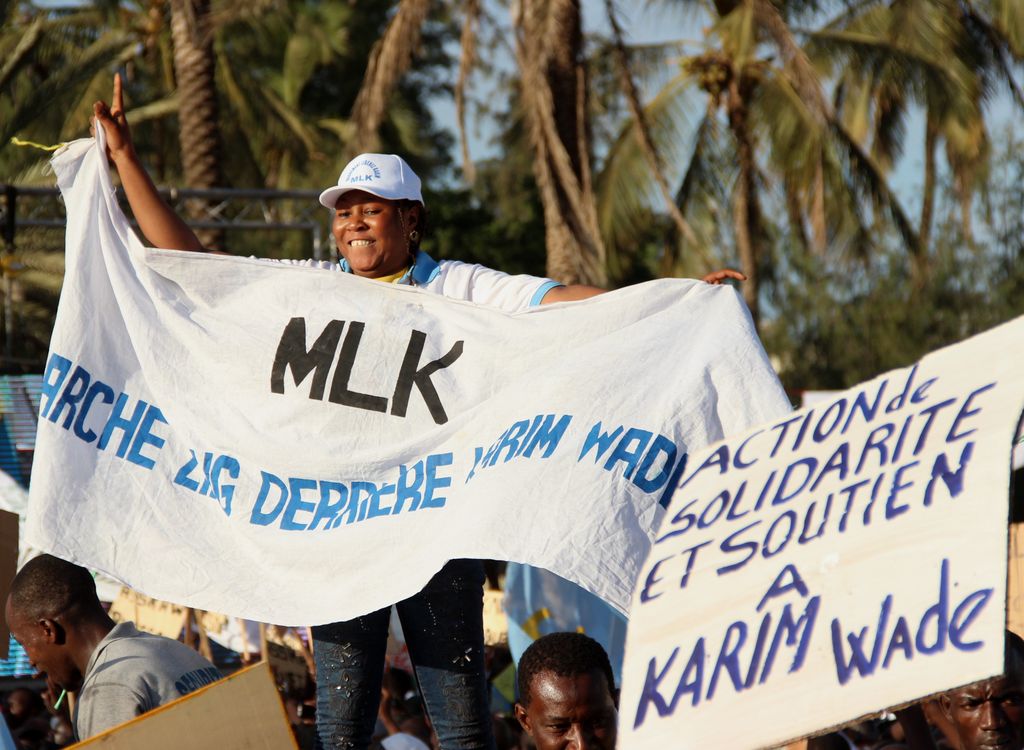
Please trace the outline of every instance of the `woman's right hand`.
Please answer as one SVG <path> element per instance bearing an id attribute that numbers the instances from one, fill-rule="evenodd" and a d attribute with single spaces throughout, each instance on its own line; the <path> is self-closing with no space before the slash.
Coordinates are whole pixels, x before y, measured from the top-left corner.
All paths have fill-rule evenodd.
<path id="1" fill-rule="evenodd" d="M 106 137 L 106 148 L 108 158 L 116 164 L 120 160 L 134 157 L 134 149 L 127 120 L 124 111 L 121 75 L 117 73 L 114 78 L 112 104 L 111 108 L 103 101 L 96 101 L 93 106 L 93 115 L 91 119 L 90 134 L 95 135 L 95 127 L 97 122 L 104 129 Z"/>
<path id="2" fill-rule="evenodd" d="M 204 249 L 198 238 L 162 198 L 135 152 L 123 106 L 122 82 L 120 75 L 115 75 L 111 108 L 104 101 L 97 101 L 93 106 L 90 132 L 95 135 L 97 127 L 102 127 L 106 136 L 106 155 L 116 169 L 129 204 L 143 235 L 154 247 L 183 250 L 200 251 Z"/>

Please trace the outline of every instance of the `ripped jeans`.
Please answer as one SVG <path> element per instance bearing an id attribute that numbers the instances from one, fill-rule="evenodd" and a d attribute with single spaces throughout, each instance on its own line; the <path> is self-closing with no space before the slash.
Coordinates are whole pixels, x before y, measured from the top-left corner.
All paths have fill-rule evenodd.
<path id="1" fill-rule="evenodd" d="M 396 605 L 423 700 L 443 750 L 491 750 L 494 746 L 483 655 L 482 592 L 484 576 L 482 562 L 475 560 L 454 560 L 447 563 L 420 592 Z M 318 747 L 322 750 L 364 750 L 371 741 L 379 704 L 391 607 L 345 622 L 312 627 L 317 675 L 317 717 Z"/>

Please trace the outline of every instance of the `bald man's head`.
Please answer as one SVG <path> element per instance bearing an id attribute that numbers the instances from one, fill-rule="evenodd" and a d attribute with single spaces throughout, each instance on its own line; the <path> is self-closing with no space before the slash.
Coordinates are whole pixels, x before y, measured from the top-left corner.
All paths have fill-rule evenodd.
<path id="1" fill-rule="evenodd" d="M 87 569 L 48 554 L 44 554 L 32 559 L 19 571 L 11 585 L 10 598 L 12 605 L 17 612 L 31 619 L 42 618 L 54 618 L 63 614 L 94 611 L 102 608 L 98 598 L 94 579 Z"/>
<path id="2" fill-rule="evenodd" d="M 85 568 L 49 555 L 41 555 L 27 562 L 13 580 L 5 608 L 5 617 L 12 635 L 23 647 L 36 669 L 45 673 L 62 688 L 73 691 L 81 685 L 82 671 L 76 662 L 73 646 L 76 639 L 76 629 L 105 620 L 106 616 L 98 599 L 93 577 Z"/>

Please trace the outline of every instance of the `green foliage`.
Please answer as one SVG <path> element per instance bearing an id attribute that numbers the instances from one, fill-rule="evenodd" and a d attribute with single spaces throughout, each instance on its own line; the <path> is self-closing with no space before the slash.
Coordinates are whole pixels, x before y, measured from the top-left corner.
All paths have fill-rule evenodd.
<path id="1" fill-rule="evenodd" d="M 761 210 L 757 236 L 765 341 L 793 388 L 837 388 L 853 384 L 1024 311 L 1024 143 L 1007 135 L 988 167 L 987 101 L 998 92 L 1024 104 L 1017 82 L 1024 49 L 1024 14 L 1020 0 L 770 0 L 792 42 L 805 51 L 827 96 L 817 111 L 775 30 L 757 22 L 753 2 L 665 0 L 664 5 L 711 9 L 703 42 L 638 46 L 628 50 L 633 76 L 650 96 L 646 114 L 669 179 L 704 254 L 714 264 L 738 266 L 737 192 L 741 174 L 728 85 L 734 80 L 755 152 L 755 194 Z M 371 52 L 395 8 L 396 0 L 214 2 L 215 49 L 228 182 L 236 187 L 317 188 L 335 182 L 352 129 L 348 119 Z M 6 144 L 10 134 L 47 144 L 85 135 L 92 101 L 109 96 L 111 74 L 121 68 L 137 148 L 159 184 L 180 183 L 176 96 L 166 0 L 97 0 L 61 10 L 0 0 L 0 181 L 49 184 L 44 154 Z M 451 173 L 452 138 L 430 116 L 430 98 L 450 94 L 461 9 L 458 3 L 435 3 L 410 71 L 395 91 L 381 133 L 382 150 L 402 152 L 424 180 L 431 221 L 425 248 L 437 257 L 477 262 L 514 273 L 545 273 L 545 229 L 515 77 L 502 69 L 497 51 L 509 37 L 489 13 L 479 68 L 500 71 L 474 109 L 498 122 L 500 157 L 477 164 L 477 179 L 470 189 L 442 187 Z M 664 211 L 625 105 L 608 40 L 588 38 L 588 112 L 599 223 L 608 247 L 608 277 L 614 287 L 666 275 L 699 276 L 711 269 L 679 237 Z M 913 250 L 928 273 L 917 279 L 906 254 L 916 235 L 885 180 L 908 140 L 908 114 L 915 105 L 927 110 L 944 148 L 929 246 Z M 62 269 L 57 232 L 18 233 L 14 301 L 25 362 L 43 356 Z M 295 257 L 310 255 L 309 235 L 283 231 L 231 233 L 230 246 L 249 255 Z M 278 218 L 288 219 L 299 209 L 282 205 Z"/>
<path id="2" fill-rule="evenodd" d="M 959 203 L 953 185 L 946 183 L 930 264 L 932 272 L 926 284 L 915 288 L 900 252 L 890 241 L 869 264 L 839 265 L 801 253 L 798 248 L 788 248 L 789 265 L 781 278 L 773 304 L 774 313 L 763 331 L 766 346 L 779 364 L 784 385 L 793 389 L 843 389 L 893 368 L 905 366 L 929 352 L 958 341 L 1024 313 L 1024 140 L 1006 137 L 999 152 L 1001 174 L 988 193 L 987 207 L 972 250 L 962 234 Z"/>

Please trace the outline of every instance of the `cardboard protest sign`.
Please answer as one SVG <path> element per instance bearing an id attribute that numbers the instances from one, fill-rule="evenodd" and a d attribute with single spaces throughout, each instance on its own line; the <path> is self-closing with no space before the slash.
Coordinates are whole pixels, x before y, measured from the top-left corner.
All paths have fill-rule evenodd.
<path id="1" fill-rule="evenodd" d="M 1024 524 L 1013 524 L 1010 526 L 1008 564 L 1007 607 L 1007 628 L 1018 635 L 1024 637 Z"/>
<path id="2" fill-rule="evenodd" d="M 484 594 L 483 611 L 484 641 L 486 645 L 499 645 L 508 643 L 508 620 L 504 608 L 505 593 L 500 590 L 485 589 Z"/>
<path id="3" fill-rule="evenodd" d="M 592 591 L 624 612 L 663 507 L 660 502 L 673 474 L 690 452 L 790 410 L 737 291 L 690 280 L 660 280 L 571 304 L 549 305 L 514 313 L 429 293 L 421 287 L 377 283 L 345 273 L 247 258 L 150 249 L 141 244 L 115 202 L 102 144 L 80 141 L 69 144 L 53 161 L 68 211 L 66 276 L 43 383 L 26 536 L 41 549 L 104 572 L 155 598 L 262 622 L 304 625 L 347 620 L 402 600 L 420 591 L 449 558 L 516 560 L 544 567 Z M 388 551 L 401 551 L 401 573 Z"/>
<path id="4" fill-rule="evenodd" d="M 17 514 L 6 511 L 0 511 L 0 603 L 6 602 L 11 583 L 17 571 L 17 566 L 19 546 L 19 518 Z M 10 635 L 4 618 L 0 618 L 0 659 L 6 659 L 8 655 Z"/>
<path id="5" fill-rule="evenodd" d="M 222 632 L 229 626 L 229 617 L 220 613 L 208 611 L 196 611 L 195 613 L 199 621 L 199 625 L 207 634 L 211 635 Z"/>
<path id="6" fill-rule="evenodd" d="M 117 598 L 112 604 L 108 613 L 115 622 L 131 621 L 141 631 L 178 640 L 185 624 L 187 607 L 155 599 L 124 586 Z"/>
<path id="7" fill-rule="evenodd" d="M 1003 671 L 1010 447 L 1024 406 L 1024 371 L 1012 353 L 1024 350 L 1023 317 L 789 416 L 730 439 L 692 457 L 683 472 L 634 593 L 623 680 L 619 740 L 621 748 L 769 747 Z"/>
<path id="8" fill-rule="evenodd" d="M 310 671 L 310 663 L 307 659 L 308 652 L 296 633 L 290 629 L 277 626 L 261 626 L 261 650 L 273 673 L 277 684 L 286 686 L 294 690 L 303 690 L 306 686 Z"/>
<path id="9" fill-rule="evenodd" d="M 71 747 L 78 748 L 102 748 L 106 750 L 181 750 L 223 750 L 227 748 L 244 748 L 272 750 L 297 749 L 289 723 L 266 662 L 261 662 L 161 707 Z"/>

